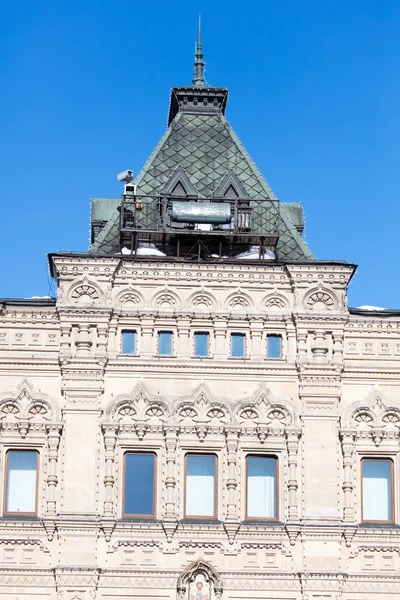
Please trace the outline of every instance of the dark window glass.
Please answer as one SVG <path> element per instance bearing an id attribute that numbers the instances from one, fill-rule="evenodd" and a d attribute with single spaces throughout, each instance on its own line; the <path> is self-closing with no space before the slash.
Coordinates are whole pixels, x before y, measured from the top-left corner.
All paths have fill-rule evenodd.
<path id="1" fill-rule="evenodd" d="M 282 355 L 282 338 L 280 335 L 270 334 L 267 337 L 267 358 L 276 359 L 280 359 Z"/>
<path id="2" fill-rule="evenodd" d="M 125 474 L 124 497 L 124 515 L 134 515 L 153 516 L 155 512 L 154 508 L 155 474 L 155 455 L 150 453 L 127 453 L 125 456 Z"/>
<path id="3" fill-rule="evenodd" d="M 277 460 L 275 457 L 255 456 L 249 456 L 247 459 L 247 518 L 260 518 L 265 519 L 277 517 L 276 494 Z"/>
<path id="4" fill-rule="evenodd" d="M 159 332 L 158 337 L 158 354 L 161 355 L 168 356 L 172 355 L 172 332 Z"/>
<path id="5" fill-rule="evenodd" d="M 231 336 L 231 356 L 234 357 L 244 357 L 245 355 L 245 336 L 244 334 L 236 333 L 232 333 Z"/>
<path id="6" fill-rule="evenodd" d="M 366 521 L 392 521 L 392 463 L 390 460 L 370 459 L 362 459 L 362 519 Z"/>
<path id="7" fill-rule="evenodd" d="M 209 354 L 209 333 L 197 332 L 199 333 L 195 333 L 195 356 L 202 357 L 207 357 Z"/>
<path id="8" fill-rule="evenodd" d="M 25 513 L 32 514 L 36 513 L 37 472 L 37 463 L 38 455 L 37 451 L 11 450 L 7 454 L 6 513 Z"/>
<path id="9" fill-rule="evenodd" d="M 123 331 L 122 334 L 122 353 L 125 354 L 135 354 L 136 350 L 136 331 Z"/>

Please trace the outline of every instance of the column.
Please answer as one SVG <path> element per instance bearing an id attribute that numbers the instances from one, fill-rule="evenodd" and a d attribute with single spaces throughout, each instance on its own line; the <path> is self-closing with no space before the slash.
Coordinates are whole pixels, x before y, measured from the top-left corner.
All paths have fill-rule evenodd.
<path id="1" fill-rule="evenodd" d="M 46 427 L 47 434 L 48 454 L 47 490 L 47 516 L 53 516 L 57 515 L 55 490 L 58 483 L 57 471 L 58 453 L 60 438 L 60 432 L 63 425 L 57 424 L 53 424 Z"/>
<path id="2" fill-rule="evenodd" d="M 115 452 L 115 447 L 117 435 L 117 426 L 114 424 L 105 424 L 103 426 L 102 425 L 105 449 L 105 470 L 104 483 L 105 489 L 104 512 L 104 516 L 112 517 L 115 513 L 114 506 L 114 494 L 113 494 L 115 482 L 114 471 Z"/>
<path id="3" fill-rule="evenodd" d="M 343 484 L 342 486 L 344 497 L 343 521 L 347 522 L 353 522 L 354 520 L 353 476 L 353 467 L 354 445 L 355 436 L 353 431 L 342 430 L 340 436 L 342 448 L 344 473 L 343 476 Z"/>
<path id="4" fill-rule="evenodd" d="M 166 453 L 166 475 L 165 479 L 166 493 L 166 501 L 164 513 L 164 518 L 167 520 L 171 520 L 176 521 L 176 500 L 175 496 L 176 482 L 175 474 L 176 462 L 177 437 L 179 432 L 179 425 L 165 425 L 164 429 Z"/>
<path id="5" fill-rule="evenodd" d="M 286 441 L 288 456 L 288 484 L 287 482 L 289 500 L 288 511 L 288 516 L 289 520 L 298 520 L 298 496 L 297 492 L 298 488 L 297 461 L 298 454 L 299 440 L 301 434 L 300 430 L 292 428 L 286 428 Z"/>
<path id="6" fill-rule="evenodd" d="M 225 428 L 227 451 L 227 461 L 228 465 L 226 487 L 227 485 L 227 521 L 235 522 L 239 522 L 239 516 L 237 510 L 237 506 L 236 489 L 238 485 L 237 476 L 237 455 L 239 431 L 238 426 L 232 425 Z"/>

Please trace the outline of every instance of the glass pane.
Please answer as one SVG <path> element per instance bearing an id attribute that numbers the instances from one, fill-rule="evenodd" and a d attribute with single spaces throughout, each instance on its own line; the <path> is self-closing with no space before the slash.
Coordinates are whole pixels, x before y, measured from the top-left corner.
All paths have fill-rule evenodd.
<path id="1" fill-rule="evenodd" d="M 267 358 L 277 359 L 281 358 L 281 345 L 282 339 L 280 335 L 272 335 L 272 334 L 267 336 Z"/>
<path id="2" fill-rule="evenodd" d="M 276 518 L 276 459 L 272 457 L 247 457 L 247 516 L 251 518 Z"/>
<path id="3" fill-rule="evenodd" d="M 245 335 L 243 334 L 231 334 L 231 356 L 234 357 L 244 357 L 245 353 Z"/>
<path id="4" fill-rule="evenodd" d="M 214 516 L 215 510 L 215 457 L 211 455 L 188 455 L 186 458 L 186 515 L 195 516 Z"/>
<path id="5" fill-rule="evenodd" d="M 136 344 L 136 332 L 132 331 L 123 331 L 122 334 L 122 353 L 125 354 L 135 354 Z"/>
<path id="6" fill-rule="evenodd" d="M 155 463 L 155 458 L 154 454 L 134 453 L 125 454 L 125 475 L 124 498 L 124 514 L 141 515 L 148 515 L 150 516 L 154 514 L 154 485 Z"/>
<path id="7" fill-rule="evenodd" d="M 208 357 L 209 335 L 208 333 L 196 333 L 195 336 L 195 355 L 197 356 L 204 357 Z"/>
<path id="8" fill-rule="evenodd" d="M 7 455 L 7 484 L 6 507 L 6 512 L 21 513 L 36 513 L 36 493 L 37 471 L 37 452 L 33 451 L 9 451 Z"/>
<path id="9" fill-rule="evenodd" d="M 363 520 L 380 521 L 388 521 L 392 519 L 391 508 L 391 465 L 390 461 L 378 460 L 362 460 L 362 490 Z"/>
<path id="10" fill-rule="evenodd" d="M 172 333 L 170 332 L 159 332 L 159 354 L 162 355 L 171 355 L 172 353 Z"/>

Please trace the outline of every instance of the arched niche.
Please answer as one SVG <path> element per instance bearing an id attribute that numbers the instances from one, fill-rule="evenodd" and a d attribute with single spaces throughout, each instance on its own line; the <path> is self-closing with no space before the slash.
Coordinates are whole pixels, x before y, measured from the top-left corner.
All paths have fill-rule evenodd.
<path id="1" fill-rule="evenodd" d="M 223 589 L 221 578 L 213 566 L 202 559 L 199 559 L 189 565 L 178 579 L 177 586 L 177 600 L 221 600 Z"/>

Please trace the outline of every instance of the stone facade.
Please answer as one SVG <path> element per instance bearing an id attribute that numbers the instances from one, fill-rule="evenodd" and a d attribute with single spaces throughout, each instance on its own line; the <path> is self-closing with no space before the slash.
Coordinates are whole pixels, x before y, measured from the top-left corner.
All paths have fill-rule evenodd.
<path id="1" fill-rule="evenodd" d="M 54 254 L 50 259 L 58 285 L 56 304 L 31 301 L 3 302 L 0 333 L 0 416 L 1 450 L 0 589 L 3 600 L 31 598 L 66 600 L 149 598 L 186 599 L 199 577 L 214 599 L 322 599 L 363 600 L 397 598 L 400 591 L 400 534 L 399 443 L 400 421 L 400 315 L 348 310 L 345 292 L 355 267 L 344 263 L 286 264 L 219 264 Z M 123 518 L 124 455 L 128 451 L 153 452 L 157 458 L 155 518 Z M 185 519 L 184 458 L 188 452 L 212 454 L 217 458 L 216 519 Z M 32 517 L 5 513 L 6 455 L 13 449 L 38 451 L 38 508 Z M 363 523 L 361 511 L 361 460 L 368 456 L 393 460 L 393 523 Z M 246 519 L 246 456 L 271 455 L 278 459 L 276 520 Z M 210 333 L 210 352 L 207 358 L 194 357 L 193 335 L 200 330 Z M 246 335 L 246 358 L 230 357 L 230 332 L 240 332 Z M 282 335 L 282 358 L 266 359 L 266 335 Z M 173 332 L 173 351 L 170 357 L 158 356 L 157 332 Z M 122 355 L 121 332 L 128 329 L 138 332 L 135 355 Z"/>
<path id="2" fill-rule="evenodd" d="M 316 261 L 301 236 L 304 226 L 301 204 L 279 202 L 225 119 L 228 90 L 206 86 L 199 31 L 193 86 L 172 88 L 168 130 L 134 182 L 131 170 L 120 175 L 126 183 L 122 199 L 92 199 L 92 246 L 87 254 L 50 254 L 50 270 L 57 282 L 57 299 L 1 300 L 0 323 L 0 590 L 2 600 L 154 600 L 396 600 L 400 594 L 400 375 L 400 311 L 348 309 L 346 293 L 356 266 L 343 262 Z M 208 346 L 199 352 L 198 341 Z"/>

